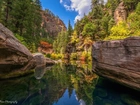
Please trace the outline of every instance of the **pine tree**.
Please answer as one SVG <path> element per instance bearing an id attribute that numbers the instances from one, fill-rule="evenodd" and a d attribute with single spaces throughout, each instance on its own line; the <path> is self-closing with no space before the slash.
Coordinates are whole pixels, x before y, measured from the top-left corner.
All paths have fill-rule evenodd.
<path id="1" fill-rule="evenodd" d="M 0 0 L 0 22 L 2 22 L 2 16 L 3 6 L 3 2 L 4 1 Z"/>
<path id="2" fill-rule="evenodd" d="M 3 0 L 1 1 L 0 2 L 1 10 L 0 15 L 1 13 L 1 21 L 7 28 L 9 26 L 10 22 L 10 17 L 11 19 L 10 12 L 12 9 L 12 0 Z"/>
<path id="3" fill-rule="evenodd" d="M 69 37 L 71 37 L 73 30 L 69 19 L 68 26 L 68 31 L 67 32 Z"/>
<path id="4" fill-rule="evenodd" d="M 127 7 L 128 11 L 133 11 L 136 7 L 137 5 L 140 1 L 138 0 L 123 0 L 126 7 Z"/>

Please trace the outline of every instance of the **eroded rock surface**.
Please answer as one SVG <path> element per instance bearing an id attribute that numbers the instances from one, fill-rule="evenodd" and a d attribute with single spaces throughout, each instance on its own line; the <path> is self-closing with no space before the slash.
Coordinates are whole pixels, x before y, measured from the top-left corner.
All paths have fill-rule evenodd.
<path id="1" fill-rule="evenodd" d="M 109 79 L 112 80 L 113 80 L 119 83 L 127 86 L 140 91 L 140 37 L 131 37 L 124 40 L 110 41 L 104 41 L 96 42 L 93 46 L 92 54 L 93 62 L 93 71 L 99 75 Z"/>
<path id="2" fill-rule="evenodd" d="M 9 72 L 11 72 L 11 70 L 18 70 L 16 69 L 24 70 L 32 68 L 35 66 L 35 61 L 32 55 L 28 49 L 18 41 L 10 30 L 5 27 L 0 23 L 0 73 Z"/>
<path id="3" fill-rule="evenodd" d="M 125 21 L 127 17 L 127 12 L 125 7 L 124 2 L 121 2 L 117 8 L 115 9 L 114 16 L 115 22 L 117 23 L 121 21 Z"/>

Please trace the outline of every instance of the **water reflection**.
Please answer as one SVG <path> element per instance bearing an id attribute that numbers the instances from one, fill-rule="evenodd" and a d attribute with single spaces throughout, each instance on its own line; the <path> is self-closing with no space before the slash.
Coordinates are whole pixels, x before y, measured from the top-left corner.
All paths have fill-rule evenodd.
<path id="1" fill-rule="evenodd" d="M 131 89 L 125 87 L 121 85 L 115 83 L 111 81 L 106 80 L 102 78 L 101 77 L 98 81 L 98 82 L 95 87 L 95 89 L 93 93 L 93 105 L 140 105 L 140 99 L 139 101 L 140 93 Z"/>
<path id="2" fill-rule="evenodd" d="M 17 105 L 140 105 L 140 100 L 136 97 L 140 97 L 140 93 L 131 90 L 124 87 L 111 82 L 109 82 L 100 78 L 92 72 L 92 66 L 89 64 L 70 62 L 74 64 L 73 65 L 69 64 L 62 64 L 64 63 L 57 64 L 51 67 L 37 67 L 34 74 L 24 77 L 20 78 L 2 81 L 0 81 L 0 105 L 12 105 L 9 103 L 1 103 L 1 102 L 6 100 L 11 101 L 17 101 Z"/>
<path id="3" fill-rule="evenodd" d="M 43 66 L 37 66 L 35 69 L 34 75 L 36 79 L 41 79 L 44 75 L 46 72 L 46 70 L 49 70 L 53 67 L 51 66 L 47 66 L 47 68 L 44 64 Z"/>
<path id="4" fill-rule="evenodd" d="M 75 90 L 73 90 L 71 96 L 69 96 L 69 92 L 68 89 L 66 89 L 63 95 L 58 101 L 59 102 L 54 102 L 54 104 L 52 105 L 79 105 L 80 102 L 78 102 L 78 98 L 77 98 Z"/>

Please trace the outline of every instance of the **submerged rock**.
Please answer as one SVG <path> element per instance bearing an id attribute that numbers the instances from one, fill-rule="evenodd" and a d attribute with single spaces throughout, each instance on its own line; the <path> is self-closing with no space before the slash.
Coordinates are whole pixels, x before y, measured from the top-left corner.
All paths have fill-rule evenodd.
<path id="1" fill-rule="evenodd" d="M 124 85 L 137 90 L 140 91 L 140 37 L 131 37 L 124 40 L 108 41 L 104 41 L 96 42 L 93 46 L 92 54 L 93 62 L 93 71 L 99 75 L 109 79 L 117 82 Z"/>
<path id="2" fill-rule="evenodd" d="M 4 73 L 11 72 L 13 70 L 25 70 L 29 69 L 28 70 L 34 67 L 35 65 L 35 61 L 32 55 L 28 49 L 18 41 L 10 30 L 5 27 L 0 23 L 0 73 Z"/>

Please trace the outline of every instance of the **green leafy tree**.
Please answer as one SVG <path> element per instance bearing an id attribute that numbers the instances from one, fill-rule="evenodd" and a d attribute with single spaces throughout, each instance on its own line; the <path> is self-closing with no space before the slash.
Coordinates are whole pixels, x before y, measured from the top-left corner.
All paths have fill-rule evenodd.
<path id="1" fill-rule="evenodd" d="M 127 9 L 129 10 L 127 11 L 131 11 L 135 10 L 135 9 L 137 5 L 140 1 L 138 0 L 123 0 Z"/>
<path id="2" fill-rule="evenodd" d="M 139 16 L 140 14 L 140 1 L 137 5 L 136 10 L 136 12 Z"/>
<path id="3" fill-rule="evenodd" d="M 0 0 L 0 22 L 2 22 L 2 16 L 3 6 L 3 2 L 4 1 Z"/>
<path id="4" fill-rule="evenodd" d="M 87 23 L 84 27 L 82 34 L 87 37 L 92 37 L 95 41 L 95 36 L 94 35 L 96 31 L 96 26 L 92 23 Z"/>
<path id="5" fill-rule="evenodd" d="M 69 19 L 68 26 L 68 32 L 67 30 L 68 36 L 71 36 L 73 31 L 70 21 Z"/>
<path id="6" fill-rule="evenodd" d="M 1 20 L 1 21 L 7 28 L 10 24 L 10 19 L 11 17 L 10 12 L 12 9 L 12 0 L 1 0 L 0 4 L 1 6 L 1 10 L 0 14 L 1 12 L 1 18 L 0 16 Z"/>
<path id="7" fill-rule="evenodd" d="M 62 31 L 62 32 L 59 33 L 56 39 L 53 43 L 53 48 L 55 53 L 64 54 L 66 49 L 66 44 L 67 46 L 68 40 L 69 38 L 67 33 Z"/>
<path id="8" fill-rule="evenodd" d="M 131 29 L 131 34 L 135 36 L 140 36 L 140 3 L 138 3 L 137 7 L 135 12 L 131 13 L 128 18 L 128 23 L 130 31 Z"/>
<path id="9" fill-rule="evenodd" d="M 30 0 L 0 0 L 0 22 L 3 24 L 13 32 L 18 35 L 22 36 L 24 39 L 24 40 L 30 49 L 31 48 L 30 46 L 31 44 L 32 46 L 33 42 L 36 47 L 38 42 L 39 42 L 41 30 L 41 26 L 42 18 L 40 12 L 41 7 L 40 2 L 39 0 L 34 0 L 36 1 Z"/>
<path id="10" fill-rule="evenodd" d="M 114 12 L 117 7 L 119 4 L 121 0 L 108 0 L 106 6 L 108 8 L 111 10 L 111 15 L 114 16 Z"/>

